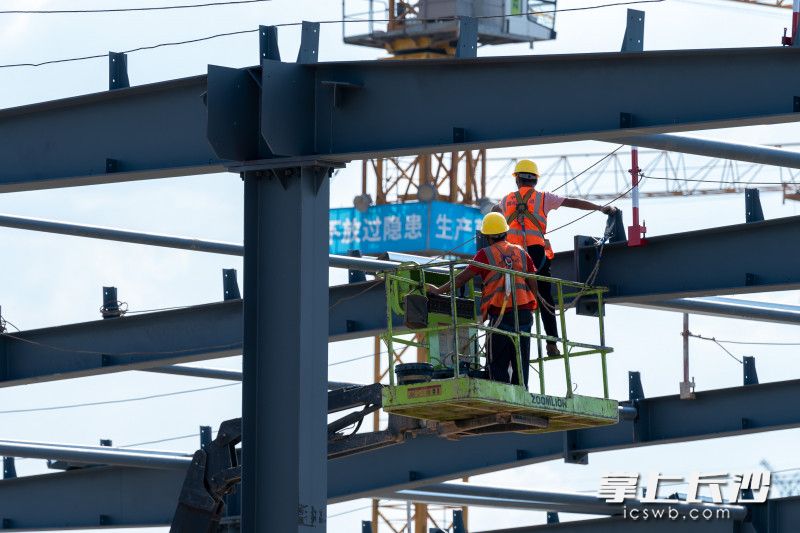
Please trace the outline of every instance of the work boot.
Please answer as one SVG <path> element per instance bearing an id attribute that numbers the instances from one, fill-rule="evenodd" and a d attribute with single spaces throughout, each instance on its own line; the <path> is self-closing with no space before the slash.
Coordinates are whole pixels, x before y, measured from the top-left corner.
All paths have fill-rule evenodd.
<path id="1" fill-rule="evenodd" d="M 560 351 L 555 343 L 547 343 L 546 345 L 546 349 L 547 357 L 553 357 L 561 355 Z"/>

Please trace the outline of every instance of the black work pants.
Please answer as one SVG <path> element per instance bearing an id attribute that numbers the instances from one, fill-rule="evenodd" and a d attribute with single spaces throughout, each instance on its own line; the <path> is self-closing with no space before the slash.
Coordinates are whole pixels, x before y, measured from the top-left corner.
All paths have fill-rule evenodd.
<path id="1" fill-rule="evenodd" d="M 551 260 L 546 257 L 544 246 L 538 245 L 527 246 L 528 255 L 529 254 L 537 270 L 537 274 L 548 277 L 552 277 L 550 269 L 551 265 Z M 539 304 L 541 318 L 545 332 L 549 336 L 554 337 L 558 337 L 558 332 L 556 318 L 552 312 L 545 305 Z M 551 283 L 543 281 L 537 280 L 539 292 L 539 296 L 552 307 L 554 308 L 554 302 Z"/>
<path id="2" fill-rule="evenodd" d="M 489 361 L 490 379 L 497 381 L 519 385 L 519 380 L 516 353 L 513 340 L 509 336 L 497 333 L 489 333 Z M 522 336 L 520 340 L 520 354 L 525 386 L 527 389 L 530 361 L 530 338 Z M 510 311 L 505 313 L 498 325 L 498 316 L 489 315 L 490 325 L 502 330 L 512 332 L 516 331 L 514 321 L 514 312 Z M 533 313 L 529 310 L 518 310 L 519 331 L 530 333 L 533 320 Z M 509 379 L 509 364 L 512 368 L 512 374 Z"/>

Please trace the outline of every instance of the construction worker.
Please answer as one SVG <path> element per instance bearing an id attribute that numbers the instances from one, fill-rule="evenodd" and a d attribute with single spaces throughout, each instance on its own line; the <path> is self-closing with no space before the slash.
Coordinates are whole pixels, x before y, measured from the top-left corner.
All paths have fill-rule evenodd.
<path id="1" fill-rule="evenodd" d="M 459 289 L 474 277 L 479 275 L 483 280 L 481 308 L 482 321 L 489 319 L 492 327 L 511 332 L 517 331 L 530 333 L 533 322 L 533 312 L 537 307 L 536 290 L 536 279 L 515 277 L 512 283 L 511 275 L 471 265 L 455 277 L 455 289 L 451 289 L 450 282 L 438 287 L 428 283 L 427 290 L 436 295 Z M 524 249 L 507 241 L 509 226 L 502 214 L 491 212 L 484 217 L 480 231 L 487 239 L 490 245 L 478 251 L 472 259 L 476 262 L 526 273 L 536 272 L 532 260 Z M 509 336 L 497 333 L 489 333 L 488 346 L 490 379 L 506 383 L 519 384 L 519 375 L 517 367 L 516 350 L 513 342 Z M 520 351 L 524 382 L 527 389 L 530 358 L 530 337 L 521 336 L 520 341 Z M 514 303 L 517 310 L 519 330 L 515 328 Z"/>
<path id="2" fill-rule="evenodd" d="M 550 269 L 553 252 L 549 242 L 545 237 L 547 230 L 547 219 L 549 212 L 563 206 L 577 209 L 601 211 L 609 216 L 618 210 L 611 206 L 601 206 L 581 199 L 567 198 L 548 192 L 539 191 L 535 189 L 539 176 L 537 164 L 529 160 L 520 160 L 516 165 L 513 174 L 516 180 L 517 190 L 507 195 L 492 209 L 505 217 L 510 227 L 507 240 L 511 243 L 524 247 L 532 259 L 538 274 L 547 277 L 551 277 Z M 558 338 L 556 319 L 553 312 L 554 304 L 551 284 L 540 280 L 538 284 L 540 297 L 543 301 L 541 316 L 545 332 L 550 337 Z M 548 356 L 561 355 L 555 341 L 547 341 L 546 350 Z"/>

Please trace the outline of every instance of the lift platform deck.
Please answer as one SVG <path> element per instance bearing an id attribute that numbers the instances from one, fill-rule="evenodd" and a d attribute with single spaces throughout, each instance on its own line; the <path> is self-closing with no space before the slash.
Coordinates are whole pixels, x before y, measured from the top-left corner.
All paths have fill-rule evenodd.
<path id="1" fill-rule="evenodd" d="M 531 427 L 520 427 L 517 431 L 536 433 L 591 427 L 613 424 L 618 421 L 618 404 L 616 400 L 576 395 L 568 398 L 530 393 L 521 386 L 465 376 L 455 379 L 446 379 L 384 388 L 382 402 L 385 412 L 414 418 L 444 422 L 469 420 L 501 415 L 517 415 L 517 425 Z"/>

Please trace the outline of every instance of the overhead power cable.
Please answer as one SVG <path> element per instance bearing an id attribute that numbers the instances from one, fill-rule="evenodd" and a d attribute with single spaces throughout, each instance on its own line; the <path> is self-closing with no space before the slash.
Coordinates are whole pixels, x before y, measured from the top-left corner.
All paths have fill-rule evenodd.
<path id="1" fill-rule="evenodd" d="M 361 511 L 372 508 L 372 505 L 367 505 L 369 506 L 364 506 L 337 513 L 328 515 L 327 517 L 328 519 L 353 513 L 356 512 Z"/>
<path id="2" fill-rule="evenodd" d="M 129 448 L 147 445 L 158 444 L 175 441 L 182 440 L 190 438 L 198 438 L 200 437 L 199 433 L 190 434 L 172 437 L 168 437 L 160 439 L 154 440 L 123 445 L 119 446 L 121 448 Z M 213 430 L 212 435 L 217 433 L 217 430 Z"/>
<path id="3" fill-rule="evenodd" d="M 182 440 L 190 438 L 198 438 L 200 434 L 196 433 L 191 434 L 173 437 L 169 437 L 156 440 L 135 443 L 119 446 L 121 448 L 129 448 L 141 446 L 146 445 L 158 444 L 175 441 Z"/>
<path id="4" fill-rule="evenodd" d="M 535 11 L 509 14 L 472 17 L 476 19 L 486 19 L 519 16 L 550 15 L 554 13 L 590 10 L 610 7 L 648 3 L 660 3 L 666 0 L 635 0 L 624 2 L 619 2 L 574 8 L 557 9 L 552 11 Z M 211 35 L 188 40 L 155 44 L 120 51 L 127 54 L 164 47 L 183 45 L 224 37 L 258 32 L 258 28 L 252 29 L 221 33 Z M 0 69 L 6 68 L 29 67 L 40 67 L 46 65 L 95 59 L 108 57 L 107 53 L 82 56 L 37 62 L 25 62 L 0 65 Z M 390 19 L 362 19 L 350 20 L 338 19 L 316 21 L 317 24 L 360 23 L 390 22 Z M 458 17 L 443 17 L 435 19 L 413 19 L 422 22 L 438 22 L 450 20 L 457 20 Z M 275 23 L 273 27 L 283 27 L 300 26 L 304 22 Z M 229 2 L 230 4 L 245 3 L 247 0 L 237 2 Z M 202 7 L 198 4 L 188 7 Z M 265 0 L 249 0 L 250 1 L 267 1 Z M 36 13 L 45 13 L 43 10 Z M 96 10 L 101 13 L 104 10 Z"/>
<path id="5" fill-rule="evenodd" d="M 37 412 L 61 410 L 74 408 L 116 404 L 147 400 L 187 394 L 231 387 L 241 385 L 241 382 L 221 385 L 172 392 L 131 398 L 72 404 L 59 405 L 35 408 L 8 410 L 0 411 L 0 415 L 5 414 L 11 414 Z"/>
<path id="6" fill-rule="evenodd" d="M 257 29 L 245 30 L 222 33 L 181 41 L 161 43 L 138 47 L 120 52 L 127 54 L 164 47 L 175 46 L 194 43 L 210 40 L 222 37 L 258 32 L 258 28 Z M 0 65 L 0 68 L 31 67 L 38 67 L 53 64 L 95 59 L 108 57 L 108 54 L 95 54 L 91 55 L 54 60 L 50 60 L 37 63 L 21 63 Z"/>
<path id="7" fill-rule="evenodd" d="M 11 14 L 83 14 L 106 13 L 132 12 L 151 11 L 158 11 L 212 7 L 259 3 L 266 2 L 270 0 L 232 0 L 228 1 L 162 6 L 141 7 L 113 8 L 57 10 L 0 10 L 0 15 Z"/>
<path id="8" fill-rule="evenodd" d="M 374 353 L 369 354 L 348 359 L 327 364 L 329 366 L 334 366 L 372 357 L 388 354 L 388 351 L 381 351 L 376 354 Z"/>

